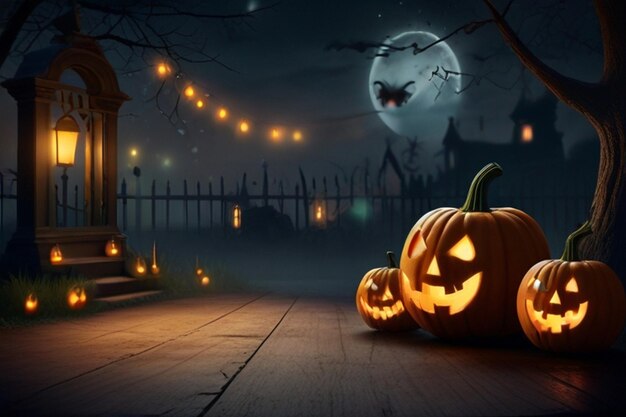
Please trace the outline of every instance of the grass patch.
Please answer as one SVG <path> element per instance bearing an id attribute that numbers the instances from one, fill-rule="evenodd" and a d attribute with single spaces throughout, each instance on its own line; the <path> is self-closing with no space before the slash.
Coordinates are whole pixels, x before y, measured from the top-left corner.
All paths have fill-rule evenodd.
<path id="1" fill-rule="evenodd" d="M 61 318 L 76 317 L 99 310 L 97 304 L 91 303 L 95 289 L 93 282 L 81 277 L 70 277 L 66 276 L 58 277 L 47 276 L 32 278 L 20 275 L 21 276 L 13 276 L 8 280 L 0 283 L 0 326 L 8 327 L 41 321 L 51 321 Z M 78 290 L 75 299 L 78 308 L 74 309 L 70 308 L 68 301 L 71 290 Z M 80 290 L 84 291 L 85 301 L 84 306 L 79 307 L 81 303 Z M 30 302 L 31 311 L 27 311 L 27 298 Z"/>

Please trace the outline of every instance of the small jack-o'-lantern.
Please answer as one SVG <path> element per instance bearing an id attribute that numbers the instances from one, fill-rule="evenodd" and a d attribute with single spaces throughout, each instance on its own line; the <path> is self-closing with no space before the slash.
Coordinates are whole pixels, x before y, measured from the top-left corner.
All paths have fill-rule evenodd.
<path id="1" fill-rule="evenodd" d="M 86 293 L 84 288 L 78 287 L 73 287 L 68 293 L 67 298 L 67 302 L 70 309 L 78 310 L 84 307 L 86 303 L 87 299 Z"/>
<path id="2" fill-rule="evenodd" d="M 32 293 L 31 293 L 26 297 L 24 306 L 25 312 L 27 315 L 31 315 L 36 313 L 38 309 L 38 303 L 39 305 L 38 298 Z"/>
<path id="3" fill-rule="evenodd" d="M 120 255 L 120 250 L 119 245 L 115 239 L 111 238 L 112 239 L 108 240 L 105 246 L 105 252 L 106 256 L 111 257 L 116 257 Z"/>
<path id="4" fill-rule="evenodd" d="M 146 265 L 144 258 L 141 256 L 136 256 L 134 264 L 134 271 L 133 271 L 135 276 L 140 277 L 144 276 L 146 273 L 147 268 Z"/>
<path id="5" fill-rule="evenodd" d="M 421 327 L 440 337 L 451 338 L 494 336 L 519 332 L 519 325 L 515 312 L 515 299 L 518 286 L 525 273 L 531 265 L 549 256 L 548 244 L 539 226 L 528 214 L 513 208 L 489 208 L 487 201 L 487 191 L 488 183 L 503 172 L 497 164 L 491 163 L 484 167 L 472 181 L 465 204 L 460 208 L 441 208 L 431 211 L 420 218 L 408 235 L 403 250 L 401 260 L 403 301 L 408 311 Z"/>
<path id="6" fill-rule="evenodd" d="M 610 347 L 619 335 L 626 319 L 626 297 L 622 286 L 617 276 L 608 265 L 597 261 L 580 261 L 577 248 L 580 239 L 591 232 L 590 223 L 586 223 L 568 237 L 562 257 L 557 260 L 546 260 L 538 263 L 529 270 L 520 284 L 517 299 L 517 311 L 522 328 L 527 337 L 538 347 L 549 350 L 574 352 L 599 350 Z"/>
<path id="7" fill-rule="evenodd" d="M 53 264 L 57 264 L 63 261 L 63 257 L 61 249 L 59 245 L 55 244 L 51 249 L 50 254 L 50 262 Z"/>
<path id="8" fill-rule="evenodd" d="M 419 327 L 406 311 L 401 298 L 400 287 L 400 271 L 397 267 L 392 252 L 387 252 L 389 267 L 374 269 L 365 274 L 358 287 L 356 295 L 356 301 L 357 309 L 366 324 L 374 329 L 396 331 L 413 329 Z"/>

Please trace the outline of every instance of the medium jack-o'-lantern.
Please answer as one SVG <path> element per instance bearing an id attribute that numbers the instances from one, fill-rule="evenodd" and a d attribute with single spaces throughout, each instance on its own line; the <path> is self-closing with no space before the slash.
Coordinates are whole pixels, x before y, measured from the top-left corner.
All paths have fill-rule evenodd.
<path id="1" fill-rule="evenodd" d="M 365 274 L 357 289 L 356 298 L 357 309 L 366 324 L 374 329 L 396 331 L 413 329 L 418 327 L 406 310 L 401 299 L 400 284 L 400 271 L 397 267 L 392 252 L 387 252 L 389 267 L 374 269 Z"/>
<path id="2" fill-rule="evenodd" d="M 78 310 L 84 307 L 86 303 L 87 299 L 86 293 L 84 288 L 74 287 L 68 293 L 67 298 L 67 302 L 70 309 Z"/>
<path id="3" fill-rule="evenodd" d="M 408 235 L 403 250 L 401 260 L 403 302 L 410 314 L 421 327 L 440 337 L 453 338 L 492 336 L 510 334 L 519 331 L 519 324 L 516 318 L 515 303 L 517 289 L 522 278 L 531 265 L 549 256 L 549 249 L 544 235 L 539 226 L 529 215 L 515 208 L 489 208 L 487 201 L 487 190 L 489 182 L 503 172 L 498 164 L 491 163 L 478 172 L 471 184 L 465 204 L 460 208 L 441 208 L 433 210 L 420 218 Z"/>
<path id="4" fill-rule="evenodd" d="M 598 350 L 610 347 L 619 335 L 626 319 L 626 297 L 622 286 L 617 276 L 609 266 L 597 261 L 581 261 L 578 255 L 578 243 L 583 236 L 591 233 L 590 223 L 586 223 L 568 237 L 562 257 L 557 260 L 546 260 L 536 264 L 528 271 L 520 285 L 517 298 L 517 310 L 522 329 L 533 344 L 546 350 L 574 352 Z"/>
<path id="5" fill-rule="evenodd" d="M 60 247 L 57 243 L 51 248 L 50 255 L 50 262 L 53 264 L 57 264 L 63 261 L 63 255 Z"/>
<path id="6" fill-rule="evenodd" d="M 105 246 L 105 252 L 106 256 L 111 257 L 116 257 L 120 255 L 120 249 L 119 245 L 115 239 L 116 238 L 110 238 L 112 239 L 108 240 Z"/>
<path id="7" fill-rule="evenodd" d="M 38 309 L 39 302 L 37 297 L 32 293 L 29 293 L 25 300 L 24 306 L 25 312 L 27 315 L 31 315 L 36 313 Z"/>

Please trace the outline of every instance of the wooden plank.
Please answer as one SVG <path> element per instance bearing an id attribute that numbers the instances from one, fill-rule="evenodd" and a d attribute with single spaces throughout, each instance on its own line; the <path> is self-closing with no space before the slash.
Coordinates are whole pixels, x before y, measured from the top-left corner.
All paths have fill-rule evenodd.
<path id="1" fill-rule="evenodd" d="M 619 396 L 626 390 L 626 384 L 620 376 L 626 363 L 623 353 L 607 361 L 597 358 L 593 362 L 582 358 L 565 358 L 548 355 L 528 347 L 497 347 L 479 346 L 469 347 L 444 343 L 421 331 L 399 334 L 387 334 L 370 330 L 361 322 L 352 303 L 333 303 L 326 300 L 298 301 L 273 335 L 227 389 L 207 411 L 207 416 L 289 416 L 296 415 L 319 416 L 344 415 L 367 416 L 396 415 L 533 415 L 583 413 L 602 409 L 612 411 L 624 409 L 626 401 Z M 574 367 L 581 384 L 555 377 L 564 368 Z M 595 388 L 585 387 L 584 383 L 593 384 Z"/>
<path id="2" fill-rule="evenodd" d="M 3 329 L 0 333 L 0 363 L 2 371 L 0 375 L 0 407 L 3 401 L 18 401 L 36 396 L 40 392 L 57 386 L 62 387 L 69 381 L 79 381 L 83 376 L 119 363 L 123 364 L 128 359 L 142 355 L 183 336 L 208 327 L 263 299 L 261 295 L 224 295 L 171 301 L 115 310 L 80 320 L 9 330 Z"/>

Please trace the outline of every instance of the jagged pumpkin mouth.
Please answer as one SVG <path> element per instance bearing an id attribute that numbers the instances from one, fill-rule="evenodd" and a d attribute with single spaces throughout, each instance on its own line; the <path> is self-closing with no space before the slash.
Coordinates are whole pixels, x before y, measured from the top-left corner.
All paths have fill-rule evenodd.
<path id="1" fill-rule="evenodd" d="M 378 319 L 387 320 L 402 313 L 405 309 L 403 304 L 401 300 L 396 301 L 395 303 L 389 306 L 377 307 L 379 306 L 371 306 L 360 296 L 359 301 L 362 309 L 368 313 L 368 315 L 374 319 Z"/>
<path id="2" fill-rule="evenodd" d="M 534 309 L 533 301 L 526 299 L 526 309 L 529 317 L 537 329 L 538 327 L 541 332 L 561 333 L 563 328 L 575 329 L 583 320 L 587 312 L 588 306 L 588 302 L 581 303 L 576 311 L 572 310 L 566 310 L 564 314 L 550 314 L 542 310 L 538 311 Z"/>
<path id="3" fill-rule="evenodd" d="M 477 294 L 480 287 L 482 276 L 482 272 L 476 273 L 462 283 L 456 291 L 450 293 L 446 293 L 446 288 L 442 286 L 431 285 L 426 283 L 421 283 L 421 291 L 411 289 L 409 279 L 403 271 L 403 284 L 405 288 L 409 288 L 411 300 L 416 307 L 431 314 L 435 314 L 435 307 L 448 307 L 450 316 L 456 314 L 464 310 L 470 304 Z"/>

